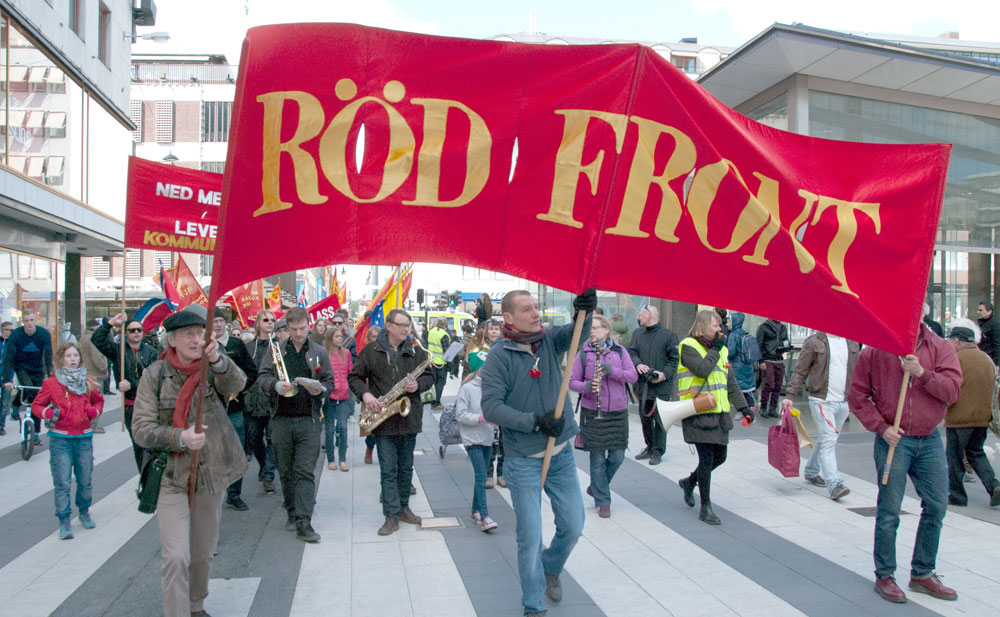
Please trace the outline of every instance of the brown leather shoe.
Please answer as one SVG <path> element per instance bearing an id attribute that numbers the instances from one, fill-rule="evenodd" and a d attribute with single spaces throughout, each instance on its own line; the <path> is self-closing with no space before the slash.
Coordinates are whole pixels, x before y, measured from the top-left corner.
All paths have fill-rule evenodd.
<path id="1" fill-rule="evenodd" d="M 399 516 L 399 520 L 411 524 L 418 525 L 422 522 L 422 517 L 417 516 L 408 506 L 401 511 Z"/>
<path id="2" fill-rule="evenodd" d="M 381 536 L 388 536 L 399 530 L 399 524 L 397 519 L 392 517 L 387 516 L 383 525 L 379 529 L 377 533 Z"/>
<path id="3" fill-rule="evenodd" d="M 364 459 L 364 463 L 367 464 L 372 464 L 373 462 L 373 449 L 371 448 L 367 448 L 365 454 Z"/>
<path id="4" fill-rule="evenodd" d="M 906 596 L 896 583 L 893 577 L 885 577 L 883 578 L 877 578 L 875 584 L 875 589 L 877 593 L 887 601 L 895 603 L 906 603 Z"/>
<path id="5" fill-rule="evenodd" d="M 936 575 L 932 573 L 929 577 L 917 579 L 911 577 L 909 584 L 909 588 L 914 591 L 925 593 L 939 599 L 952 601 L 957 600 L 957 593 L 954 589 L 944 586 Z"/>

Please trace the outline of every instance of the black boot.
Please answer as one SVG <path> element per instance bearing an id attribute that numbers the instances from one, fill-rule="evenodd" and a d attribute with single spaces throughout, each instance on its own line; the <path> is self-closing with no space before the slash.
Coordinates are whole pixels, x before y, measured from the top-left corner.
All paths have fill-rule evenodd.
<path id="1" fill-rule="evenodd" d="M 693 493 L 695 482 L 689 477 L 685 477 L 678 481 L 678 483 L 683 492 L 683 499 L 685 504 L 689 507 L 693 508 L 695 505 L 695 501 Z"/>
<path id="2" fill-rule="evenodd" d="M 701 504 L 701 511 L 700 509 L 699 519 L 710 525 L 720 525 L 721 521 L 715 514 L 709 501 L 703 500 Z"/>

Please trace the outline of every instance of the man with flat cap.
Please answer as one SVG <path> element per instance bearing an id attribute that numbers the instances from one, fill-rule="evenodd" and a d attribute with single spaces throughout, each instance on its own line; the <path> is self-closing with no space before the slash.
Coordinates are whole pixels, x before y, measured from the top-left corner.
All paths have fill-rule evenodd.
<path id="1" fill-rule="evenodd" d="M 227 415 L 223 401 L 243 390 L 247 377 L 220 348 L 215 336 L 205 345 L 206 309 L 193 305 L 168 317 L 163 323 L 166 334 L 166 350 L 159 359 L 145 370 L 139 383 L 133 418 L 133 432 L 136 442 L 153 453 L 168 451 L 170 455 L 162 479 L 156 514 L 161 540 L 161 580 L 164 617 L 210 617 L 204 610 L 204 601 L 208 594 L 209 571 L 218 540 L 222 501 L 230 484 L 245 474 L 248 466 L 240 441 Z M 203 422 L 201 427 L 194 426 L 201 366 L 206 360 L 209 364 L 207 384 L 203 392 Z M 199 451 L 196 490 L 190 504 L 187 492 L 193 451 Z"/>
<path id="2" fill-rule="evenodd" d="M 968 498 L 963 482 L 965 467 L 963 461 L 964 457 L 980 479 L 990 499 L 990 507 L 1000 506 L 1000 484 L 983 449 L 992 412 L 991 400 L 996 372 L 992 359 L 976 345 L 976 333 L 971 327 L 957 326 L 951 328 L 948 338 L 956 350 L 963 377 L 958 399 L 948 407 L 945 419 L 946 435 L 946 454 L 949 478 L 949 506 L 967 506 Z"/>

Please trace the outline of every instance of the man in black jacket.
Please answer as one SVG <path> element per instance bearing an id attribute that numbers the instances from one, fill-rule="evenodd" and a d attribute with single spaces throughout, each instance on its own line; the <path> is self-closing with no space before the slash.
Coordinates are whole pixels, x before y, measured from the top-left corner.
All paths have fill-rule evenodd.
<path id="1" fill-rule="evenodd" d="M 292 307 L 284 317 L 290 335 L 288 340 L 279 344 L 281 356 L 289 381 L 280 380 L 271 354 L 265 355 L 257 378 L 264 393 L 277 393 L 277 404 L 271 422 L 273 443 L 276 463 L 281 482 L 285 508 L 288 514 L 286 530 L 295 530 L 298 539 L 308 542 L 318 542 L 320 538 L 311 525 L 316 493 L 315 470 L 320 451 L 320 436 L 322 431 L 321 408 L 335 387 L 329 356 L 324 348 L 308 338 L 308 314 L 303 307 Z M 320 382 L 318 386 L 296 384 L 295 380 L 302 377 Z"/>
<path id="2" fill-rule="evenodd" d="M 977 309 L 978 321 L 981 331 L 981 339 L 979 345 L 980 349 L 992 359 L 995 365 L 1000 365 L 1000 325 L 993 316 L 994 305 L 989 301 L 979 302 Z"/>
<path id="3" fill-rule="evenodd" d="M 215 336 L 220 348 L 246 375 L 246 384 L 241 392 L 236 395 L 230 395 L 227 400 L 223 401 L 227 408 L 227 414 L 239 438 L 241 446 L 245 451 L 246 442 L 245 438 L 244 401 L 244 395 L 257 379 L 257 368 L 244 343 L 239 339 L 229 335 L 225 314 L 220 308 L 216 306 L 212 325 Z M 243 479 L 241 477 L 230 485 L 227 489 L 226 503 L 237 511 L 245 511 L 249 508 L 241 496 Z"/>
<path id="4" fill-rule="evenodd" d="M 419 525 L 422 519 L 409 509 L 416 437 L 422 430 L 423 405 L 419 393 L 434 386 L 435 375 L 428 363 L 415 379 L 405 382 L 403 396 L 410 398 L 410 412 L 405 418 L 400 413 L 388 418 L 374 430 L 380 468 L 382 504 L 385 521 L 378 531 L 378 535 L 389 535 L 398 530 L 400 521 Z M 411 317 L 401 309 L 392 309 L 386 317 L 385 326 L 375 341 L 363 347 L 348 377 L 350 388 L 368 410 L 373 412 L 382 409 L 378 399 L 427 360 L 428 355 L 410 335 Z"/>
<path id="5" fill-rule="evenodd" d="M 124 407 L 123 412 L 126 428 L 132 438 L 132 427 L 133 407 L 137 395 L 139 382 L 144 370 L 158 359 L 159 352 L 155 348 L 143 342 L 143 328 L 141 323 L 135 320 L 128 321 L 125 313 L 119 313 L 103 324 L 92 334 L 91 341 L 95 347 L 111 361 L 113 374 L 120 392 L 124 392 Z M 120 346 L 111 335 L 112 326 L 119 327 L 123 326 L 126 343 L 124 373 L 121 364 L 121 353 Z M 133 451 L 137 467 L 141 473 L 142 458 L 144 449 L 136 444 L 133 438 Z"/>
<path id="6" fill-rule="evenodd" d="M 777 408 L 780 396 L 785 370 L 784 361 L 784 353 L 791 349 L 787 327 L 782 322 L 769 318 L 759 326 L 756 335 L 760 352 L 760 368 L 763 373 L 763 386 L 761 394 L 760 408 L 762 417 L 778 417 Z"/>
<path id="7" fill-rule="evenodd" d="M 657 306 L 645 306 L 638 316 L 640 327 L 633 332 L 629 346 L 629 353 L 639 375 L 639 380 L 636 385 L 640 402 L 640 419 L 646 447 L 636 456 L 636 460 L 649 459 L 650 466 L 659 464 L 666 448 L 666 431 L 656 406 L 656 399 L 669 401 L 673 395 L 674 380 L 679 359 L 678 338 L 672 331 L 660 325 L 660 316 Z"/>

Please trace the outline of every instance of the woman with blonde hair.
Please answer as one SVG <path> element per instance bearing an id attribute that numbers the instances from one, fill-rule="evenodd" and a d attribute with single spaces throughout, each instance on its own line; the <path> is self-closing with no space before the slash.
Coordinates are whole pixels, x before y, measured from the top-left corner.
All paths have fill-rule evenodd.
<path id="1" fill-rule="evenodd" d="M 93 529 L 95 524 L 89 513 L 92 500 L 93 449 L 92 438 L 92 421 L 102 413 L 104 400 L 99 385 L 86 375 L 86 368 L 82 366 L 80 348 L 76 342 L 64 342 L 55 353 L 56 370 L 54 375 L 45 380 L 31 405 L 31 414 L 52 423 L 48 430 L 51 472 L 54 485 L 55 514 L 60 523 L 59 532 L 61 539 L 72 539 L 70 495 L 71 480 L 75 471 L 77 485 L 76 502 L 80 522 L 85 529 Z"/>
<path id="2" fill-rule="evenodd" d="M 695 504 L 693 492 L 696 485 L 699 489 L 701 503 L 700 520 L 711 525 L 722 524 L 711 507 L 710 492 L 711 472 L 726 461 L 729 433 L 734 426 L 730 410 L 734 408 L 752 423 L 754 416 L 746 402 L 729 362 L 725 339 L 721 333 L 720 315 L 714 310 L 698 311 L 689 335 L 679 343 L 680 357 L 677 374 L 679 399 L 684 400 L 691 399 L 701 393 L 712 394 L 715 399 L 715 407 L 685 418 L 682 422 L 684 442 L 695 445 L 699 460 L 697 468 L 688 476 L 679 481 L 685 504 L 692 508 Z"/>

